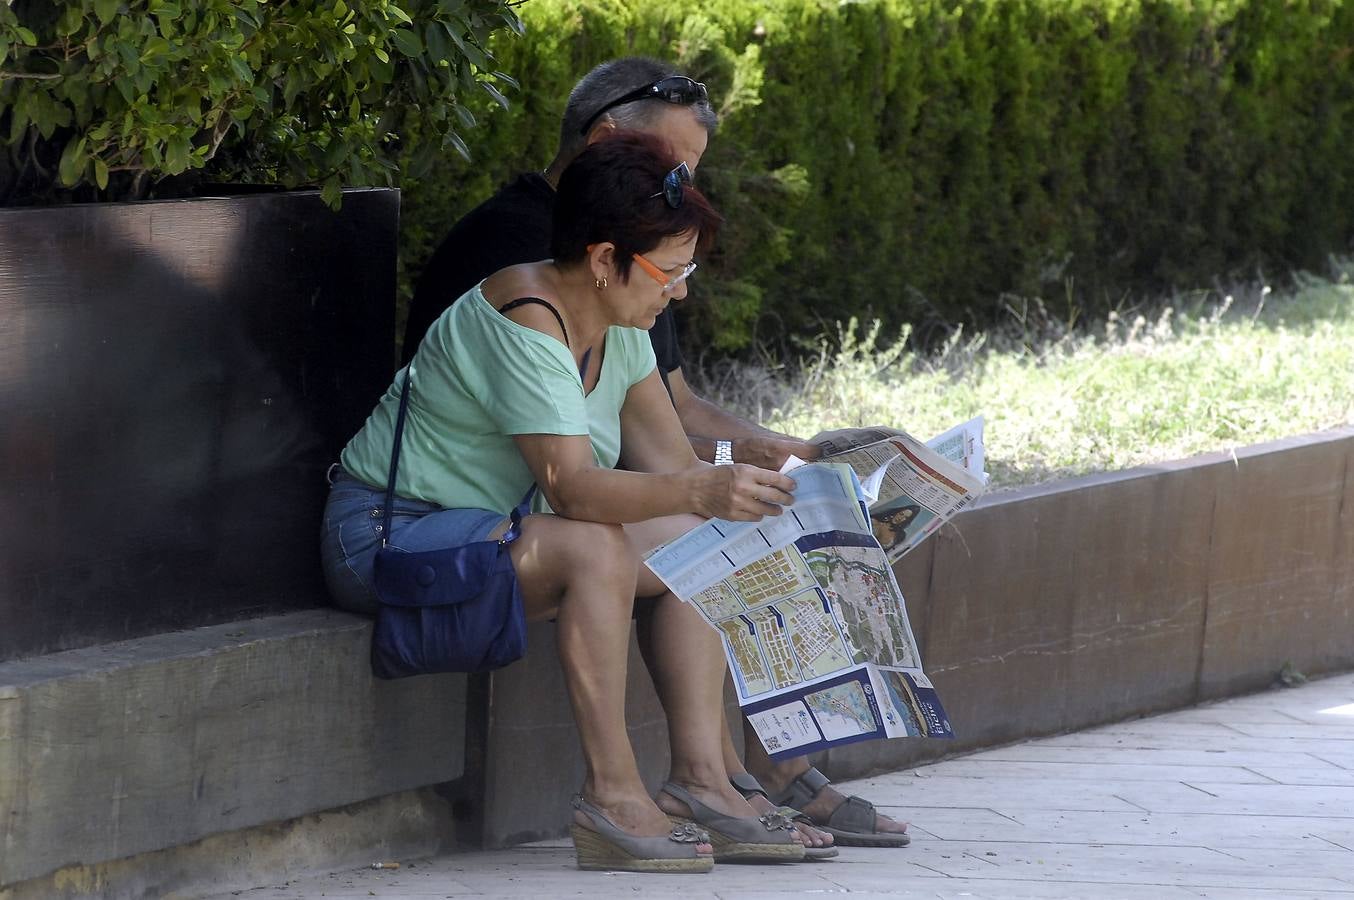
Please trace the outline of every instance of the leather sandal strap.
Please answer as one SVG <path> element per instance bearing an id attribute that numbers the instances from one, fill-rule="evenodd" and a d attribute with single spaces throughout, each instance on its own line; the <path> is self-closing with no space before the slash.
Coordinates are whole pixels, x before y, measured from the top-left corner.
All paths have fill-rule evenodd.
<path id="1" fill-rule="evenodd" d="M 769 800 L 769 795 L 756 778 L 746 771 L 728 776 L 731 785 L 743 795 L 746 800 L 755 794 L 759 794 Z"/>
<path id="2" fill-rule="evenodd" d="M 857 796 L 851 795 L 831 813 L 826 823 L 829 827 L 852 832 L 872 833 L 876 832 L 876 807 L 872 803 Z"/>
<path id="3" fill-rule="evenodd" d="M 798 809 L 802 809 L 811 804 L 822 790 L 832 782 L 818 770 L 811 766 L 789 783 L 780 796 L 772 801 L 779 805 L 787 805 Z"/>

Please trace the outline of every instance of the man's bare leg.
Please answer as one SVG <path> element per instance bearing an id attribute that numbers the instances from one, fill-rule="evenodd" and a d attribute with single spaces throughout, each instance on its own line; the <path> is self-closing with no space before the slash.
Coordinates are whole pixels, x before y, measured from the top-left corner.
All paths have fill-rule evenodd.
<path id="1" fill-rule="evenodd" d="M 723 749 L 726 769 L 731 777 L 748 771 L 739 757 L 733 743 L 727 716 L 723 716 L 722 721 L 723 727 L 722 731 Z M 835 837 L 803 822 L 795 822 L 795 830 L 801 842 L 807 847 L 827 847 L 835 845 Z M 748 804 L 760 815 L 777 812 L 778 806 L 759 793 L 747 797 Z M 745 731 L 745 739 L 749 748 L 754 744 L 761 750 L 760 740 L 749 726 Z M 768 791 L 774 790 L 763 784 Z M 763 750 L 761 756 L 766 756 Z"/>
<path id="2" fill-rule="evenodd" d="M 808 758 L 803 756 L 777 762 L 770 759 L 751 725 L 744 718 L 745 750 L 746 767 L 772 796 L 777 796 L 784 792 L 791 782 L 810 768 Z M 815 798 L 801 810 L 819 823 L 825 823 L 833 812 L 846 800 L 845 796 L 830 785 L 823 788 Z M 876 812 L 875 831 L 887 833 L 906 833 L 908 823 L 901 823 L 881 813 Z"/>

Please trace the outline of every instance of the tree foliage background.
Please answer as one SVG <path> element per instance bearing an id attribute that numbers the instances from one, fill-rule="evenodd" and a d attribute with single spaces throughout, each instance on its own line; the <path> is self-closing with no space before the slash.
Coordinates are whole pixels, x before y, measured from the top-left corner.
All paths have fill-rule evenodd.
<path id="1" fill-rule="evenodd" d="M 0 204 L 176 196 L 204 177 L 219 181 L 322 186 L 328 201 L 337 203 L 341 185 L 390 184 L 444 152 L 467 153 L 462 133 L 475 124 L 468 96 L 506 102 L 496 85 L 516 86 L 511 77 L 494 72 L 486 43 L 492 31 L 521 29 L 510 4 L 497 0 L 337 0 L 282 2 L 255 0 L 9 0 L 0 5 L 0 142 L 7 151 L 0 159 Z"/>

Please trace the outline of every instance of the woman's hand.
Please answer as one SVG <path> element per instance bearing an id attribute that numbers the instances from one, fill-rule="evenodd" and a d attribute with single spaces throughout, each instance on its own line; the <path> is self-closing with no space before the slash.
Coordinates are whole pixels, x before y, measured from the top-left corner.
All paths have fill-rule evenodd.
<path id="1" fill-rule="evenodd" d="M 753 521 L 769 515 L 781 515 L 783 506 L 793 503 L 794 479 L 774 471 L 744 464 L 713 466 L 703 464 L 688 470 L 693 498 L 694 511 L 703 516 L 736 521 Z"/>

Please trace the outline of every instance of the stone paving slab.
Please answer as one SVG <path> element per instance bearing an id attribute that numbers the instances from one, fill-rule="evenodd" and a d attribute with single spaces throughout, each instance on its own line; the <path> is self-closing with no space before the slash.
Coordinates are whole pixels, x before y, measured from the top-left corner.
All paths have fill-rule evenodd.
<path id="1" fill-rule="evenodd" d="M 1323 769 L 1285 769 L 1280 767 L 1256 766 L 1250 769 L 1254 772 L 1281 783 L 1309 785 L 1354 786 L 1354 770 L 1329 768 Z"/>
<path id="2" fill-rule="evenodd" d="M 684 900 L 744 900 L 848 894 L 853 898 L 993 898 L 997 900 L 1177 900 L 1190 899 L 1354 900 L 1354 680 L 1353 674 L 1193 709 L 995 749 L 906 771 L 854 781 L 848 787 L 912 822 L 913 844 L 902 850 L 844 849 L 837 861 L 773 866 L 718 866 L 710 875 L 666 876 L 578 872 L 568 842 L 549 842 L 503 851 L 447 855 L 428 860 L 409 860 L 397 871 L 354 869 L 217 895 L 212 899 L 285 900 L 392 898 L 554 898 L 680 897 Z"/>
<path id="3" fill-rule="evenodd" d="M 1309 738 L 1251 737 L 1229 729 L 1205 734 L 1175 734 L 1171 726 L 1162 724 L 1163 731 L 1155 733 L 1144 731 L 1111 731 L 1100 729 L 1068 735 L 1058 746 L 1089 748 L 1115 748 L 1129 750 L 1182 750 L 1195 749 L 1205 746 L 1223 747 L 1235 751 L 1274 753 L 1286 758 L 1293 754 L 1305 753 L 1329 761 L 1342 757 L 1346 762 L 1335 761 L 1336 766 L 1349 767 L 1349 758 L 1354 755 L 1354 740 L 1326 740 Z"/>
<path id="4" fill-rule="evenodd" d="M 1320 761 L 1348 770 L 1354 770 L 1354 748 L 1346 752 L 1324 752 L 1307 754 Z"/>
<path id="5" fill-rule="evenodd" d="M 913 825 L 911 830 L 946 841 L 990 841 L 1039 842 L 1056 844 L 1077 841 L 1104 844 L 1157 845 L 1175 846 L 1197 841 L 1196 835 L 1218 828 L 1216 815 L 1083 812 L 1035 810 L 1020 811 L 1015 819 L 992 810 L 959 809 L 930 809 L 925 812 L 923 825 Z M 1298 816 L 1267 816 L 1259 817 L 1227 817 L 1225 850 L 1255 848 L 1266 850 L 1318 849 L 1354 849 L 1354 820 L 1316 820 Z"/>
<path id="6" fill-rule="evenodd" d="M 915 771 L 914 775 L 921 778 L 946 777 L 989 779 L 1009 776 L 1041 779 L 1045 781 L 1074 780 L 1100 781 L 1106 779 L 1155 782 L 1164 780 L 1188 782 L 1203 781 L 1260 784 L 1273 784 L 1279 781 L 1259 773 L 1258 767 L 1233 766 L 1204 766 L 1149 763 L 1108 765 L 1103 763 L 1030 761 L 1024 762 L 964 758 L 940 762 Z M 1334 779 L 1351 773 L 1333 766 L 1314 769 Z M 1309 782 L 1338 784 L 1337 780 Z"/>
<path id="7" fill-rule="evenodd" d="M 1213 812 L 1223 805 L 1216 802 L 1217 796 L 1180 781 L 1143 782 L 1128 780 L 1077 781 L 1019 776 L 1010 776 L 988 779 L 936 776 L 905 781 L 894 778 L 865 779 L 853 784 L 856 791 L 881 806 L 918 810 L 913 816 L 919 822 L 924 820 L 923 808 L 963 807 L 990 808 L 1009 813 L 1025 809 L 1100 811 L 1148 811 Z M 1280 787 L 1278 794 L 1286 794 L 1287 787 L 1272 785 L 1230 785 L 1237 789 L 1262 790 L 1269 787 Z M 1220 790 L 1222 785 L 1210 785 L 1210 790 Z"/>
<path id="8" fill-rule="evenodd" d="M 1277 758 L 1302 770 L 1325 769 L 1336 772 L 1350 767 L 1340 765 L 1330 757 L 1336 754 L 1284 753 L 1281 758 L 1270 752 L 1215 749 L 1166 749 L 1146 747 L 1134 747 L 1131 757 L 1120 747 L 1104 748 L 1054 745 L 1044 740 L 1004 747 L 982 752 L 981 759 L 985 762 L 1032 762 L 1100 764 L 1105 763 L 1122 766 L 1154 765 L 1262 767 L 1275 764 Z M 952 761 L 957 762 L 979 758 L 974 756 Z M 926 772 L 927 768 L 919 768 L 915 772 Z"/>

